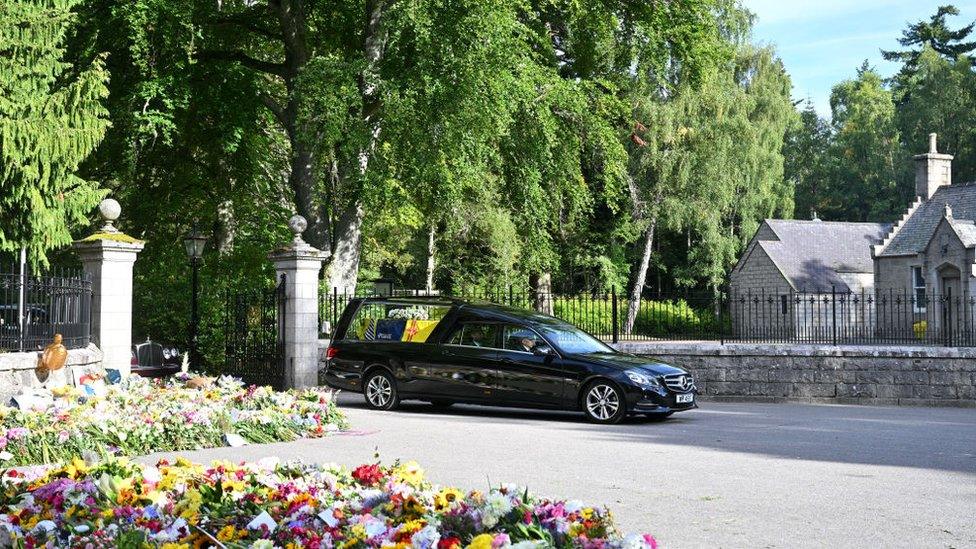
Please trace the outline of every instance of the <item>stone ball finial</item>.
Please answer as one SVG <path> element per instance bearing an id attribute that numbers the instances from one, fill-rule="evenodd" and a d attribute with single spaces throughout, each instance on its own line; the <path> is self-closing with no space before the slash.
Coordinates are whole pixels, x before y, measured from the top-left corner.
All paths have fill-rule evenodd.
<path id="1" fill-rule="evenodd" d="M 117 232 L 118 230 L 114 227 L 114 223 L 119 217 L 121 213 L 121 206 L 117 200 L 110 198 L 106 198 L 99 203 L 99 212 L 105 223 L 101 230 L 103 232 Z"/>
<path id="2" fill-rule="evenodd" d="M 289 219 L 288 225 L 290 229 L 294 234 L 294 243 L 303 243 L 302 234 L 307 228 L 308 224 L 306 220 L 302 215 L 296 214 Z"/>

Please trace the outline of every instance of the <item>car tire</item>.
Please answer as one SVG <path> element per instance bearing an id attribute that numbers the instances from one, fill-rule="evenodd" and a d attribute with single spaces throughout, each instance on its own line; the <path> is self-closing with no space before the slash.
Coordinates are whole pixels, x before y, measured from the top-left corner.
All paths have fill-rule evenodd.
<path id="1" fill-rule="evenodd" d="M 384 370 L 377 369 L 367 375 L 363 386 L 363 392 L 367 406 L 370 408 L 378 410 L 394 410 L 399 404 L 399 396 L 395 381 L 391 375 Z"/>
<path id="2" fill-rule="evenodd" d="M 623 391 L 614 383 L 600 378 L 588 384 L 583 391 L 581 399 L 581 407 L 590 422 L 601 424 L 616 424 L 621 422 L 627 414 L 625 397 Z"/>

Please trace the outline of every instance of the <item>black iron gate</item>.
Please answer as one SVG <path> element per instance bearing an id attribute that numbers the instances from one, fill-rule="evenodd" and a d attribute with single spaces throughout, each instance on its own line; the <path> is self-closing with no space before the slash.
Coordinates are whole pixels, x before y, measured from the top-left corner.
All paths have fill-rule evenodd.
<path id="1" fill-rule="evenodd" d="M 245 383 L 259 385 L 270 385 L 277 389 L 282 389 L 285 381 L 285 369 L 283 347 L 285 324 L 285 275 L 282 275 L 276 287 L 254 291 L 230 292 L 227 298 L 224 332 L 224 363 L 223 372 L 243 379 Z"/>

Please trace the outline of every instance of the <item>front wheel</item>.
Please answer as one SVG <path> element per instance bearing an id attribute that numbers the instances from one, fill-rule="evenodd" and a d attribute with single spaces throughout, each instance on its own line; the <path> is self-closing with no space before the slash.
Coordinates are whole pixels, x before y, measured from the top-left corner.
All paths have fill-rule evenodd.
<path id="1" fill-rule="evenodd" d="M 395 381 L 390 374 L 382 370 L 376 370 L 367 376 L 364 387 L 364 394 L 366 401 L 368 407 L 379 410 L 391 410 L 397 407 L 399 403 L 399 398 Z"/>
<path id="2" fill-rule="evenodd" d="M 606 424 L 615 424 L 621 422 L 626 415 L 626 403 L 622 391 L 615 385 L 606 381 L 599 380 L 590 384 L 585 391 L 582 400 L 582 407 L 589 420 L 595 423 Z"/>

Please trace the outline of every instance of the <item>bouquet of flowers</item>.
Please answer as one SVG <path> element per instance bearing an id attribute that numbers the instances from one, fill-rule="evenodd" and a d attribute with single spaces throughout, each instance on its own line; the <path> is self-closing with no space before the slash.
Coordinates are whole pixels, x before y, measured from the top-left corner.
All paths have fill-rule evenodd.
<path id="1" fill-rule="evenodd" d="M 236 464 L 216 462 L 206 467 L 178 458 L 173 464 L 163 460 L 155 466 L 139 465 L 117 458 L 91 464 L 76 459 L 69 465 L 53 468 L 10 469 L 0 472 L 0 545 L 7 547 L 129 547 L 326 548 L 379 547 L 428 549 L 563 548 L 600 549 L 647 549 L 657 547 L 651 535 L 619 536 L 608 512 L 576 502 L 554 501 L 537 497 L 511 484 L 483 492 L 434 487 L 425 481 L 423 472 L 416 463 L 366 464 L 349 471 L 338 467 L 266 461 Z"/>
<path id="2" fill-rule="evenodd" d="M 416 306 L 408 307 L 393 309 L 389 311 L 387 317 L 392 319 L 411 320 L 429 320 L 429 312 L 427 308 Z"/>
<path id="3" fill-rule="evenodd" d="M 201 389 L 187 388 L 184 383 L 191 375 L 183 374 L 164 381 L 134 377 L 117 386 L 111 386 L 104 396 L 89 396 L 76 391 L 64 392 L 44 411 L 34 411 L 0 407 L 0 466 L 8 465 L 62 462 L 81 455 L 109 456 L 146 454 L 161 451 L 185 450 L 225 445 L 226 440 L 260 443 L 292 440 L 305 437 L 318 437 L 345 427 L 346 423 L 329 390 L 311 389 L 277 392 L 268 387 L 246 386 L 235 378 L 221 377 Z"/>

